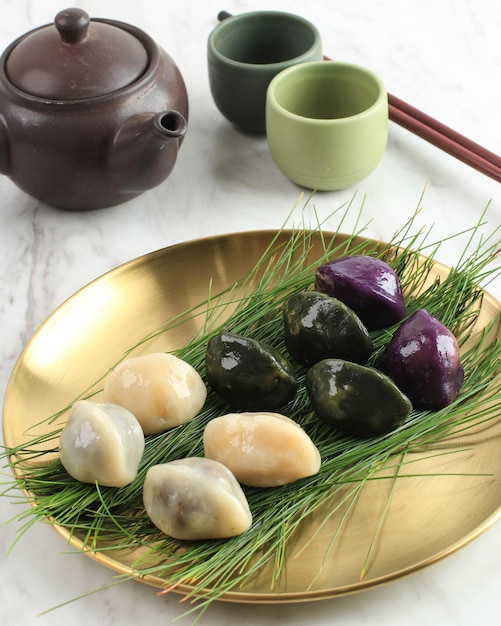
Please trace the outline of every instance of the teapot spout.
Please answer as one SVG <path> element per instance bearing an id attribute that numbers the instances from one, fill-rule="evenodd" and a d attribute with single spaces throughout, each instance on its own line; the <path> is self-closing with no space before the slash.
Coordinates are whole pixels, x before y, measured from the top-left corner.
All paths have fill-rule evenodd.
<path id="1" fill-rule="evenodd" d="M 160 135 L 166 138 L 173 138 L 182 139 L 186 133 L 187 127 L 187 123 L 183 115 L 176 111 L 168 110 L 155 115 L 153 119 L 153 123 Z"/>
<path id="2" fill-rule="evenodd" d="M 108 173 L 116 187 L 123 193 L 137 194 L 156 187 L 168 177 L 174 167 L 179 149 L 187 130 L 187 122 L 183 115 L 176 111 L 166 110 L 156 114 L 141 114 L 133 117 L 126 121 L 114 136 L 110 149 L 107 167 Z"/>

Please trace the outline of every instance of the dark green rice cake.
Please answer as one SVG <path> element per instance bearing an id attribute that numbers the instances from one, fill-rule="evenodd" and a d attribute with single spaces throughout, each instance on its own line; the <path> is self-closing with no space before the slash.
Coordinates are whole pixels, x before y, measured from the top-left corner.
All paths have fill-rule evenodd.
<path id="1" fill-rule="evenodd" d="M 305 382 L 307 392 L 314 410 L 318 417 L 331 426 L 347 434 L 358 437 L 370 437 L 386 434 L 404 423 L 412 408 L 410 401 L 396 386 L 390 378 L 378 370 L 339 359 L 325 359 L 311 367 L 306 376 Z"/>
<path id="2" fill-rule="evenodd" d="M 294 293 L 286 302 L 283 310 L 285 341 L 287 349 L 293 358 L 303 365 L 310 366 L 326 358 L 337 358 L 344 359 L 365 365 L 370 356 L 373 348 L 372 341 L 366 328 L 352 309 L 334 297 L 315 291 Z"/>
<path id="3" fill-rule="evenodd" d="M 231 332 L 220 332 L 209 340 L 206 351 L 206 368 L 208 382 L 218 394 L 236 408 L 251 411 L 272 411 L 285 405 L 293 399 L 297 390 L 297 382 L 294 370 L 288 361 L 274 348 L 261 342 Z"/>

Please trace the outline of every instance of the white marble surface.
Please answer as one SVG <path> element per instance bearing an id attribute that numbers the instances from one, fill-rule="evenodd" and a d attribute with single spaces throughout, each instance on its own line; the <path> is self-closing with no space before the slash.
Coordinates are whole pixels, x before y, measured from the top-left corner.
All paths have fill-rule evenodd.
<path id="1" fill-rule="evenodd" d="M 0 177 L 1 296 L 0 301 L 0 384 L 2 397 L 12 368 L 25 342 L 50 313 L 71 294 L 102 273 L 141 254 L 188 239 L 223 232 L 280 227 L 301 192 L 272 165 L 264 138 L 243 136 L 222 119 L 209 97 L 204 45 L 220 8 L 235 12 L 272 7 L 299 13 L 318 24 L 327 56 L 364 65 L 381 75 L 389 91 L 422 109 L 495 152 L 501 153 L 500 111 L 501 99 L 501 3 L 497 0 L 390 0 L 347 2 L 339 0 L 280 1 L 226 0 L 225 5 L 213 0 L 157 1 L 90 0 L 74 3 L 96 17 L 110 17 L 130 22 L 149 32 L 176 60 L 187 83 L 191 107 L 189 131 L 173 175 L 160 187 L 126 204 L 98 212 L 66 213 L 49 208 L 20 192 L 7 177 Z M 285 625 L 361 624 L 463 626 L 498 623 L 501 615 L 501 524 L 497 524 L 459 552 L 421 571 L 383 587 L 347 597 L 299 605 L 252 606 L 217 603 L 210 608 L 202 623 L 211 626 L 239 623 Z M 70 604 L 42 616 L 38 614 L 87 592 L 112 583 L 114 574 L 81 554 L 67 554 L 67 547 L 50 527 L 38 523 L 6 554 L 16 537 L 16 522 L 0 527 L 0 623 L 46 626 L 97 624 L 169 624 L 185 610 L 175 594 L 158 598 L 154 589 L 130 582 Z M 369 235 L 388 237 L 412 214 L 426 185 L 420 221 L 434 226 L 436 238 L 445 237 L 473 225 L 488 202 L 486 233 L 501 223 L 501 186 L 391 123 L 388 150 L 378 170 L 355 189 L 318 194 L 313 202 L 321 218 L 357 194 L 356 207 L 364 198 L 363 221 L 371 221 Z M 0 0 L 0 49 L 31 28 L 51 21 L 57 11 L 68 7 L 60 0 Z M 0 520 L 4 523 L 20 510 L 8 499 L 0 497 Z M 444 245 L 440 259 L 448 264 L 457 260 L 458 243 Z M 501 300 L 501 285 L 499 280 L 489 290 Z M 192 620 L 184 617 L 175 623 L 186 626 Z M 354 210 L 345 227 L 349 230 L 356 214 Z"/>

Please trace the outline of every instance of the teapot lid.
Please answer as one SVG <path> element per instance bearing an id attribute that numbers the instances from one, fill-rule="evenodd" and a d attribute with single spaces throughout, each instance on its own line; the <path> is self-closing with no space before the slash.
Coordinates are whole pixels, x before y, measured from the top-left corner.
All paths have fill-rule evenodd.
<path id="1" fill-rule="evenodd" d="M 85 11 L 74 7 L 57 13 L 54 23 L 28 33 L 12 50 L 6 61 L 6 72 L 13 85 L 25 92 L 37 97 L 60 100 L 77 100 L 105 95 L 125 87 L 136 81 L 145 71 L 148 65 L 148 53 L 141 41 L 131 33 L 112 22 L 91 20 Z"/>

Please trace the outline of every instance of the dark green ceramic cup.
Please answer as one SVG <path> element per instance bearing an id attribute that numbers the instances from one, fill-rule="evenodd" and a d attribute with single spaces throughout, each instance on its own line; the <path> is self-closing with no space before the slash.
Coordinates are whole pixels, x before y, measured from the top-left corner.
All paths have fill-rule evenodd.
<path id="1" fill-rule="evenodd" d="M 323 59 L 321 38 L 319 32 L 313 24 L 301 17 L 290 13 L 271 11 L 255 11 L 229 17 L 216 26 L 209 36 L 207 49 L 209 81 L 212 97 L 217 107 L 224 117 L 244 131 L 259 133 L 265 133 L 265 108 L 267 87 L 275 75 L 294 64 Z"/>

